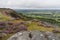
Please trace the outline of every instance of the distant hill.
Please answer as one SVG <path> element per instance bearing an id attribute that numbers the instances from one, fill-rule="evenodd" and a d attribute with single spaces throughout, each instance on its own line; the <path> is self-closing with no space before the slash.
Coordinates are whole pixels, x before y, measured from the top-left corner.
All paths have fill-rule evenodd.
<path id="1" fill-rule="evenodd" d="M 20 12 L 60 12 L 60 10 L 44 10 L 36 9 L 38 10 L 34 9 L 14 9 L 15 11 L 19 13 Z"/>

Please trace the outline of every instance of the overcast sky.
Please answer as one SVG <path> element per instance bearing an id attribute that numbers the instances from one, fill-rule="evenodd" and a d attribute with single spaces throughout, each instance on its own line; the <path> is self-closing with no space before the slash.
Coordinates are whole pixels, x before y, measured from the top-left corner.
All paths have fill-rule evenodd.
<path id="1" fill-rule="evenodd" d="M 29 8 L 34 9 L 35 7 L 35 9 L 39 8 L 37 9 L 41 8 L 45 8 L 46 10 L 46 8 L 50 9 L 51 8 L 56 9 L 60 9 L 60 0 L 0 0 L 0 8 L 9 8 L 18 9 L 22 9 L 20 8 L 25 9 L 26 8 L 31 9 Z"/>

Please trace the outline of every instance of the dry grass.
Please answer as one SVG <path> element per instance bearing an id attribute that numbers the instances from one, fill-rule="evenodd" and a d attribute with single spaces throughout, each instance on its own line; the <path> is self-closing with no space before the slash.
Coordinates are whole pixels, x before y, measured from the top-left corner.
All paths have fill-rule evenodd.
<path id="1" fill-rule="evenodd" d="M 49 28 L 41 26 L 38 26 L 36 22 L 31 22 L 30 24 L 26 24 L 28 25 L 27 29 L 29 30 L 27 31 L 34 30 L 46 31 L 53 32 L 51 31 L 55 29 L 51 27 Z M 2 40 L 6 40 L 11 36 L 14 34 L 8 34 L 7 36 L 2 38 Z M 16 23 L 17 22 L 22 22 L 24 20 L 16 20 L 12 21 Z M 60 28 L 57 29 L 60 30 Z"/>
<path id="2" fill-rule="evenodd" d="M 31 22 L 33 23 L 29 24 L 28 30 L 37 30 L 44 31 L 48 31 L 52 32 L 55 28 L 50 27 L 50 28 L 42 26 L 38 26 L 36 22 Z M 60 30 L 60 28 L 57 29 Z"/>

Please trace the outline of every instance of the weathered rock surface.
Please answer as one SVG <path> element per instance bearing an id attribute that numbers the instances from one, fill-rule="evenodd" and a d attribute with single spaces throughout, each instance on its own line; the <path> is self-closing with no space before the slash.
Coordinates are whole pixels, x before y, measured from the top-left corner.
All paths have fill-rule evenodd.
<path id="1" fill-rule="evenodd" d="M 22 31 L 15 34 L 11 37 L 8 39 L 6 40 L 60 40 L 60 35 L 55 34 L 51 32 L 43 32 L 39 31 L 35 30 L 37 31 L 29 31 L 31 32 L 27 31 Z"/>

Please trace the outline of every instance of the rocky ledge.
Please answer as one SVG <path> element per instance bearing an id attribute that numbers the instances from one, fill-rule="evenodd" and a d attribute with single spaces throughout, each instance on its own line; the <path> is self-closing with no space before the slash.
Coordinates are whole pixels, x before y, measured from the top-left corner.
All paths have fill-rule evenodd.
<path id="1" fill-rule="evenodd" d="M 60 40 L 60 35 L 55 34 L 51 32 L 45 32 L 34 30 L 36 31 L 22 31 L 15 34 L 11 37 L 8 39 L 6 40 Z"/>

